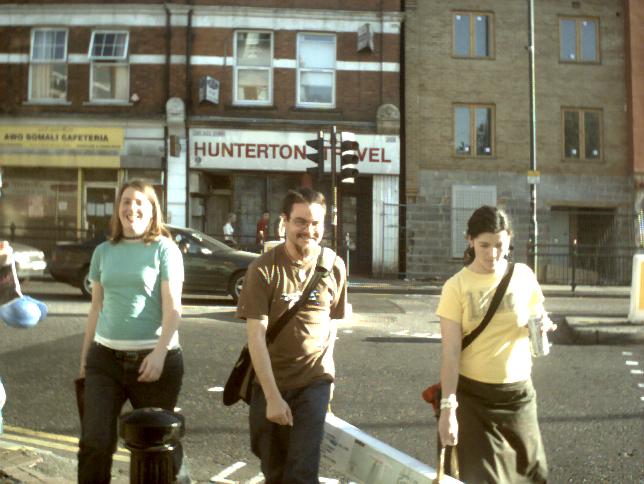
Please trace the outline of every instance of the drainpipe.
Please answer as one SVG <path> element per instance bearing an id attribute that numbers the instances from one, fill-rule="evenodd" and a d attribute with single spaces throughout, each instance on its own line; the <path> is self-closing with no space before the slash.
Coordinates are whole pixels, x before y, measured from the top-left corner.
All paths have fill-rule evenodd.
<path id="1" fill-rule="evenodd" d="M 166 4 L 165 7 L 166 20 L 165 35 L 165 77 L 164 81 L 165 85 L 165 98 L 164 107 L 170 98 L 171 57 L 171 38 L 172 34 L 171 27 L 171 14 Z M 164 157 L 162 166 L 163 176 L 163 193 L 164 193 L 162 210 L 167 221 L 167 204 L 168 182 L 168 158 L 169 154 L 168 149 L 169 137 L 169 133 L 167 121 L 167 112 L 166 114 L 166 122 L 164 126 Z"/>
<path id="2" fill-rule="evenodd" d="M 186 166 L 185 171 L 186 175 L 185 186 L 186 193 L 185 214 L 186 226 L 190 228 L 190 190 L 189 186 L 190 168 L 189 133 L 189 127 L 192 103 L 192 85 L 191 64 L 192 42 L 193 37 L 192 28 L 192 23 L 193 9 L 191 0 L 190 7 L 188 12 L 188 16 L 186 32 L 186 60 L 185 83 L 186 87 L 185 98 L 185 143 L 186 149 L 185 160 Z"/>

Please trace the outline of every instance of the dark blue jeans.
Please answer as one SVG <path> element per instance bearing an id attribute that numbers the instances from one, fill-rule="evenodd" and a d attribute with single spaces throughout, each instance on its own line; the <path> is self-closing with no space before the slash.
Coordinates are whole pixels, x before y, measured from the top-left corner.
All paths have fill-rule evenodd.
<path id="1" fill-rule="evenodd" d="M 261 387 L 254 383 L 249 414 L 251 445 L 252 452 L 261 459 L 261 469 L 264 475 L 266 484 L 319 484 L 318 474 L 320 458 L 320 450 L 324 429 L 324 423 L 330 397 L 330 382 L 318 381 L 306 387 L 282 392 L 282 396 L 289 406 L 293 416 L 293 427 L 280 425 L 266 420 L 266 401 Z"/>
<path id="2" fill-rule="evenodd" d="M 127 361 L 117 357 L 112 351 L 94 343 L 89 349 L 86 363 L 84 411 L 78 457 L 78 483 L 83 484 L 101 484 L 110 482 L 112 458 L 117 446 L 117 421 L 125 402 L 129 399 L 133 408 L 158 407 L 173 411 L 177 402 L 184 370 L 181 349 L 172 350 L 168 352 L 160 379 L 156 382 L 142 383 L 137 381 L 139 367 L 144 357 Z M 175 467 L 179 470 L 181 458 L 181 449 L 179 448 L 175 457 Z"/>

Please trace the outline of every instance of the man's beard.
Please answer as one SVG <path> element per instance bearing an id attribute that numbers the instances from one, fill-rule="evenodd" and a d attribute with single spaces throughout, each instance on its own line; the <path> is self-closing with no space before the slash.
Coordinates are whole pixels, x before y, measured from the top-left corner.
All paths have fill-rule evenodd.
<path id="1" fill-rule="evenodd" d="M 305 240 L 309 241 L 305 246 L 301 246 L 298 244 L 294 244 L 296 250 L 301 257 L 307 258 L 314 252 L 318 245 L 317 240 L 310 238 Z"/>

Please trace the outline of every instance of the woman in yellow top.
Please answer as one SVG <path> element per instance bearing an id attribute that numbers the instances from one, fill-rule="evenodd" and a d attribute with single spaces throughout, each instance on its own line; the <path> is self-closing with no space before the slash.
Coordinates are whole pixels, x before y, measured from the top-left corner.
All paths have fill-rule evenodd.
<path id="1" fill-rule="evenodd" d="M 465 254 L 465 267 L 447 281 L 443 288 L 437 312 L 440 319 L 442 338 L 442 359 L 441 376 L 442 394 L 439 427 L 440 440 L 443 446 L 457 445 L 461 480 L 469 483 L 542 483 L 547 481 L 547 463 L 537 420 L 536 395 L 531 380 L 532 359 L 527 326 L 528 319 L 534 315 L 542 316 L 543 330 L 554 330 L 554 326 L 547 316 L 543 304 L 544 298 L 533 271 L 524 264 L 517 264 L 504 297 L 489 324 L 467 348 L 461 351 L 462 337 L 475 329 L 484 317 L 495 291 L 507 269 L 512 233 L 508 216 L 497 207 L 483 206 L 475 211 L 468 221 L 467 237 L 469 246 Z"/>

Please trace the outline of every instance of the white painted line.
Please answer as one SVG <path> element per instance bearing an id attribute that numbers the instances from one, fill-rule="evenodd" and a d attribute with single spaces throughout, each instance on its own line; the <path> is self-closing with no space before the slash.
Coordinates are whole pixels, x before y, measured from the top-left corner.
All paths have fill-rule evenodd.
<path id="1" fill-rule="evenodd" d="M 641 401 L 644 401 L 644 396 L 642 396 L 640 397 Z"/>
<path id="2" fill-rule="evenodd" d="M 259 474 L 255 476 L 248 481 L 247 480 L 247 484 L 259 484 L 264 482 L 264 477 L 262 473 L 259 473 Z"/>
<path id="3" fill-rule="evenodd" d="M 638 366 L 639 364 L 639 362 L 631 360 L 628 360 L 624 363 L 628 366 Z"/>
<path id="4" fill-rule="evenodd" d="M 224 388 L 220 386 L 216 386 L 208 389 L 209 392 L 223 392 Z"/>
<path id="5" fill-rule="evenodd" d="M 622 355 L 627 356 L 632 356 L 633 353 L 629 351 L 622 351 Z"/>
<path id="6" fill-rule="evenodd" d="M 644 383 L 638 383 L 638 387 L 640 388 L 644 388 Z"/>
<path id="7" fill-rule="evenodd" d="M 409 330 L 405 329 L 403 330 L 402 330 L 394 332 L 390 332 L 390 334 L 398 336 L 405 336 L 409 334 Z"/>
<path id="8" fill-rule="evenodd" d="M 344 329 L 346 330 L 342 330 L 342 333 L 348 334 L 352 334 L 354 331 L 351 329 Z"/>
<path id="9" fill-rule="evenodd" d="M 225 469 L 219 473 L 215 475 L 210 478 L 210 482 L 219 483 L 230 484 L 235 482 L 225 479 L 225 478 L 237 471 L 239 469 L 247 465 L 245 462 L 240 461 L 233 464 Z"/>
<path id="10" fill-rule="evenodd" d="M 640 375 L 644 374 L 644 370 L 634 369 L 629 371 L 631 372 L 629 373 L 633 374 Z"/>
<path id="11" fill-rule="evenodd" d="M 327 478 L 323 477 L 319 477 L 319 480 L 320 484 L 339 484 L 339 480 L 335 479 Z"/>

